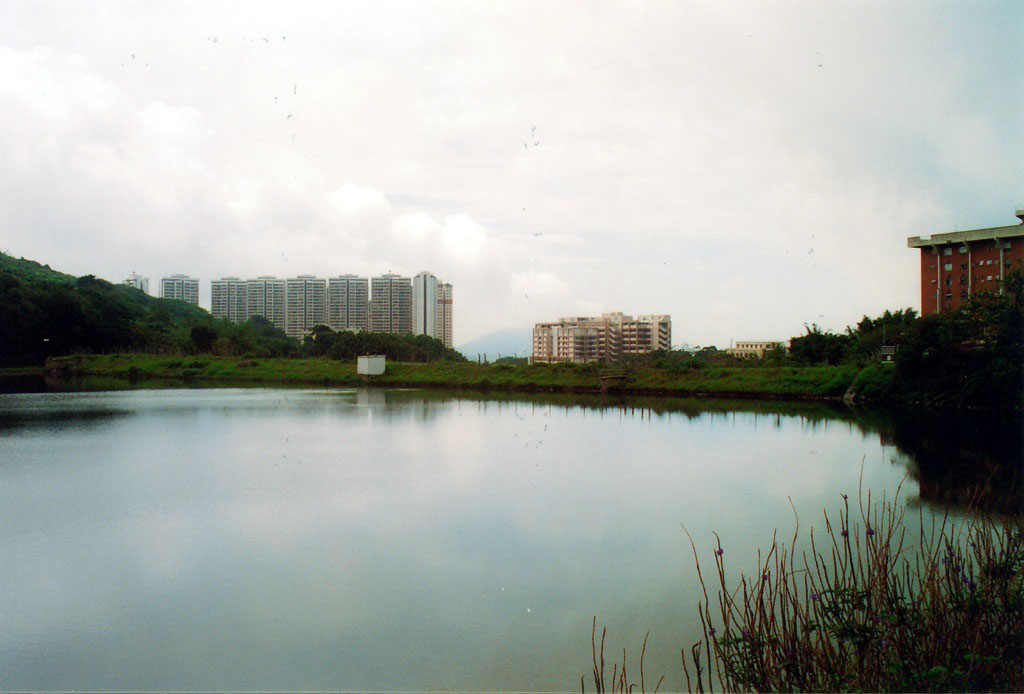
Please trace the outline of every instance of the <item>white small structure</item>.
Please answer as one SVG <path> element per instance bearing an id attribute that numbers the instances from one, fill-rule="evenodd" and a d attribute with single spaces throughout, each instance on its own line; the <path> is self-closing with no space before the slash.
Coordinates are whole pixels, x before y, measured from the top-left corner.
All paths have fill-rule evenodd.
<path id="1" fill-rule="evenodd" d="M 385 373 L 385 367 L 386 355 L 363 355 L 357 357 L 357 374 L 366 376 L 379 375 Z"/>

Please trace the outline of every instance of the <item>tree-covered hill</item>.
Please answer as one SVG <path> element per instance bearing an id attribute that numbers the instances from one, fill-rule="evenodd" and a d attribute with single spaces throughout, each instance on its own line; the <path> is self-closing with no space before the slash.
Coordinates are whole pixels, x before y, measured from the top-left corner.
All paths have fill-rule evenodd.
<path id="1" fill-rule="evenodd" d="M 153 297 L 131 286 L 116 284 L 88 275 L 79 278 L 53 270 L 50 266 L 0 253 L 0 367 L 40 365 L 49 357 L 80 353 L 143 352 L 157 354 L 214 354 L 224 356 L 283 357 L 322 356 L 338 359 L 354 358 L 357 354 L 380 353 L 395 361 L 465 361 L 461 354 L 444 347 L 440 341 L 426 336 L 336 333 L 321 325 L 302 343 L 289 336 L 262 317 L 254 317 L 242 325 L 214 319 L 205 309 L 180 301 Z"/>
<path id="2" fill-rule="evenodd" d="M 178 301 L 158 299 L 132 287 L 108 282 L 90 275 L 76 278 L 36 262 L 0 254 L 0 325 L 3 329 L 0 344 L 0 366 L 40 364 L 48 357 L 76 352 L 108 352 L 122 350 L 149 350 L 164 351 L 172 346 L 195 325 L 211 321 L 210 315 L 201 308 Z"/>

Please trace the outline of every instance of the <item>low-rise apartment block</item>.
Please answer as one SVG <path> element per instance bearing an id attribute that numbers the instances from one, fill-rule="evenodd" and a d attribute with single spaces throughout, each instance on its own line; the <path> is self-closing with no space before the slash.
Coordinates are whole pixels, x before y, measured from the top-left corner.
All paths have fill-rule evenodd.
<path id="1" fill-rule="evenodd" d="M 762 358 L 765 353 L 777 348 L 785 349 L 785 343 L 777 341 L 744 341 L 737 342 L 731 347 L 726 350 L 727 354 L 741 358 L 747 358 L 751 357 Z"/>
<path id="2" fill-rule="evenodd" d="M 634 317 L 617 312 L 603 314 L 599 317 L 575 317 L 561 318 L 558 322 L 536 323 L 533 332 L 533 353 L 530 362 L 537 363 L 568 362 L 583 363 L 596 361 L 616 362 L 626 355 L 643 354 L 671 348 L 671 316 L 661 314 L 643 315 Z"/>
<path id="3" fill-rule="evenodd" d="M 1024 210 L 1017 210 L 1016 215 L 1022 222 L 1016 225 L 936 234 L 924 237 L 917 236 L 906 239 L 908 247 L 920 249 L 921 304 L 922 315 L 960 307 L 971 296 L 981 293 L 994 293 L 1002 291 L 1001 283 L 1004 276 L 1013 266 L 1024 264 Z"/>

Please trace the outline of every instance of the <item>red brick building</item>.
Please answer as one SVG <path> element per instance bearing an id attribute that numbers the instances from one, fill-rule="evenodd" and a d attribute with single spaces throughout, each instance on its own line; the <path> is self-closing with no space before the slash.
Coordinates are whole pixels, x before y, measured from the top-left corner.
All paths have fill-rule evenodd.
<path id="1" fill-rule="evenodd" d="M 958 307 L 969 297 L 976 294 L 1001 292 L 1001 279 L 1010 268 L 1024 266 L 1024 209 L 1015 212 L 1022 223 L 1010 226 L 935 234 L 929 237 L 910 237 L 907 241 L 908 247 L 921 249 L 920 261 L 921 277 L 921 311 L 922 315 Z"/>

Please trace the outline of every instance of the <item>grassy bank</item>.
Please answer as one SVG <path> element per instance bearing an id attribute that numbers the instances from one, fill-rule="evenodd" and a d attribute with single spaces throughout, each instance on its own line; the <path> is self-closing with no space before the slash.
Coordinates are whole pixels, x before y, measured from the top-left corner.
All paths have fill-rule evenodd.
<path id="1" fill-rule="evenodd" d="M 792 367 L 762 368 L 718 367 L 671 369 L 642 366 L 626 369 L 610 369 L 597 364 L 515 365 L 502 364 L 404 363 L 390 362 L 384 375 L 373 377 L 368 383 L 373 386 L 455 388 L 536 392 L 603 392 L 657 395 L 699 395 L 746 398 L 840 399 L 857 376 L 859 370 L 852 366 Z M 206 356 L 178 357 L 137 354 L 115 354 L 62 357 L 48 361 L 47 374 L 63 377 L 89 376 L 140 380 L 163 379 L 200 383 L 308 384 L 342 386 L 364 385 L 364 380 L 356 373 L 355 362 L 320 359 L 256 359 Z"/>

